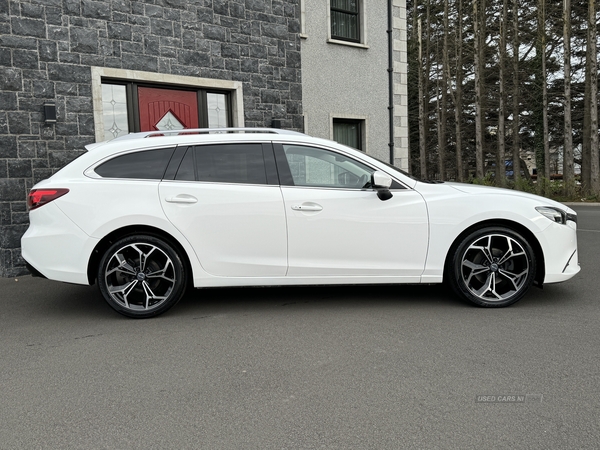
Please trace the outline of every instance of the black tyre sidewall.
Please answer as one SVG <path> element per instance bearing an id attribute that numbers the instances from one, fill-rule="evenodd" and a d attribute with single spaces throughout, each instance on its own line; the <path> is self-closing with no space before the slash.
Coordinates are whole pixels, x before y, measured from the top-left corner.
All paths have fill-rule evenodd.
<path id="1" fill-rule="evenodd" d="M 131 235 L 120 239 L 110 246 L 104 253 L 99 263 L 97 277 L 99 289 L 103 297 L 106 301 L 114 310 L 127 317 L 144 319 L 157 316 L 165 312 L 179 302 L 186 290 L 187 284 L 187 272 L 179 254 L 171 245 L 162 239 L 149 235 Z M 176 279 L 175 285 L 168 299 L 157 308 L 146 311 L 137 311 L 126 308 L 112 298 L 109 293 L 104 276 L 108 262 L 114 253 L 120 248 L 133 243 L 142 243 L 154 245 L 159 248 L 167 254 L 173 263 Z"/>
<path id="2" fill-rule="evenodd" d="M 450 285 L 456 294 L 462 299 L 479 306 L 488 307 L 503 307 L 511 305 L 520 300 L 527 292 L 533 283 L 537 268 L 537 264 L 534 252 L 528 241 L 520 234 L 512 229 L 501 227 L 486 227 L 475 231 L 471 233 L 461 241 L 454 252 L 447 271 L 448 279 Z M 517 241 L 525 250 L 529 266 L 529 273 L 526 281 L 518 292 L 506 299 L 501 301 L 487 301 L 471 293 L 463 281 L 461 270 L 462 257 L 471 244 L 482 237 L 490 234 L 497 234 L 507 236 Z"/>

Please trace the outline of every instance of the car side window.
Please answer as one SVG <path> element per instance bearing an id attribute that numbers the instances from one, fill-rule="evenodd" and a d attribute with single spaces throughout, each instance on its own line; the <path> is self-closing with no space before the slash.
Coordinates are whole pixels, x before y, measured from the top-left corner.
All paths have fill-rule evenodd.
<path id="1" fill-rule="evenodd" d="M 319 148 L 305 146 L 287 145 L 283 144 L 283 149 L 290 169 L 293 182 L 295 186 L 302 186 L 336 188 L 345 188 L 362 189 L 370 186 L 371 176 L 374 170 L 364 164 L 338 153 Z"/>
<path id="2" fill-rule="evenodd" d="M 263 152 L 263 147 L 261 143 L 245 143 L 243 144 L 223 144 L 198 146 L 189 148 L 182 161 L 176 176 L 176 180 L 248 184 L 267 184 L 267 177 Z"/>
<path id="3" fill-rule="evenodd" d="M 148 179 L 151 180 L 161 180 L 175 149 L 174 147 L 171 148 L 159 149 L 139 151 L 115 157 L 99 165 L 94 170 L 97 174 L 104 178 Z"/>

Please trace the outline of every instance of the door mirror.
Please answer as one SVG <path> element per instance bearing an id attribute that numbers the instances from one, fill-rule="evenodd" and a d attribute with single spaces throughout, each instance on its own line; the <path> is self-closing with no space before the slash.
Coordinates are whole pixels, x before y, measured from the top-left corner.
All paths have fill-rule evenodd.
<path id="1" fill-rule="evenodd" d="M 371 180 L 371 184 L 377 191 L 378 198 L 383 201 L 390 199 L 393 196 L 389 189 L 392 184 L 392 178 L 384 172 L 379 171 L 375 171 L 372 175 Z"/>
<path id="2" fill-rule="evenodd" d="M 392 183 L 392 178 L 384 172 L 379 171 L 375 171 L 372 175 L 372 179 L 371 184 L 376 189 L 384 188 L 385 189 L 389 189 Z"/>

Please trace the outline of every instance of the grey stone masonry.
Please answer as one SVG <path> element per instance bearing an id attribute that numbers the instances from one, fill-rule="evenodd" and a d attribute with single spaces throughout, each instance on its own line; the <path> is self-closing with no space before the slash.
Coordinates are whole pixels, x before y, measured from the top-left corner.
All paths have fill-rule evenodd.
<path id="1" fill-rule="evenodd" d="M 303 125 L 300 56 L 300 15 L 299 0 L 103 0 L 0 0 L 0 276 L 16 276 L 26 273 L 25 263 L 21 258 L 20 239 L 28 227 L 27 192 L 36 182 L 49 176 L 81 153 L 84 145 L 93 142 L 95 135 L 93 113 L 91 66 L 114 68 L 243 82 L 244 117 L 246 126 L 270 126 L 273 119 L 280 119 L 283 128 L 301 130 Z M 57 123 L 48 125 L 44 124 L 43 103 L 56 102 Z"/>

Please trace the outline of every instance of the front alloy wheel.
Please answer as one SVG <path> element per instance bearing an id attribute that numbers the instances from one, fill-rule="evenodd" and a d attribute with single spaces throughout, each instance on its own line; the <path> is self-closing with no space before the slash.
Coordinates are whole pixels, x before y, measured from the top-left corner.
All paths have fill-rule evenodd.
<path id="1" fill-rule="evenodd" d="M 173 247 L 164 241 L 153 236 L 138 235 L 126 237 L 116 242 L 106 251 L 101 260 L 98 272 L 98 282 L 101 293 L 110 306 L 120 313 L 129 317 L 138 318 L 145 318 L 155 316 L 164 312 L 176 304 L 181 298 L 185 291 L 186 273 L 180 257 Z"/>
<path id="2" fill-rule="evenodd" d="M 474 232 L 465 238 L 456 249 L 449 272 L 450 283 L 456 293 L 463 298 L 480 306 L 493 307 L 499 307 L 511 305 L 523 297 L 532 284 L 536 273 L 536 262 L 534 253 L 530 245 L 521 235 L 510 229 L 497 227 L 481 229 Z"/>

